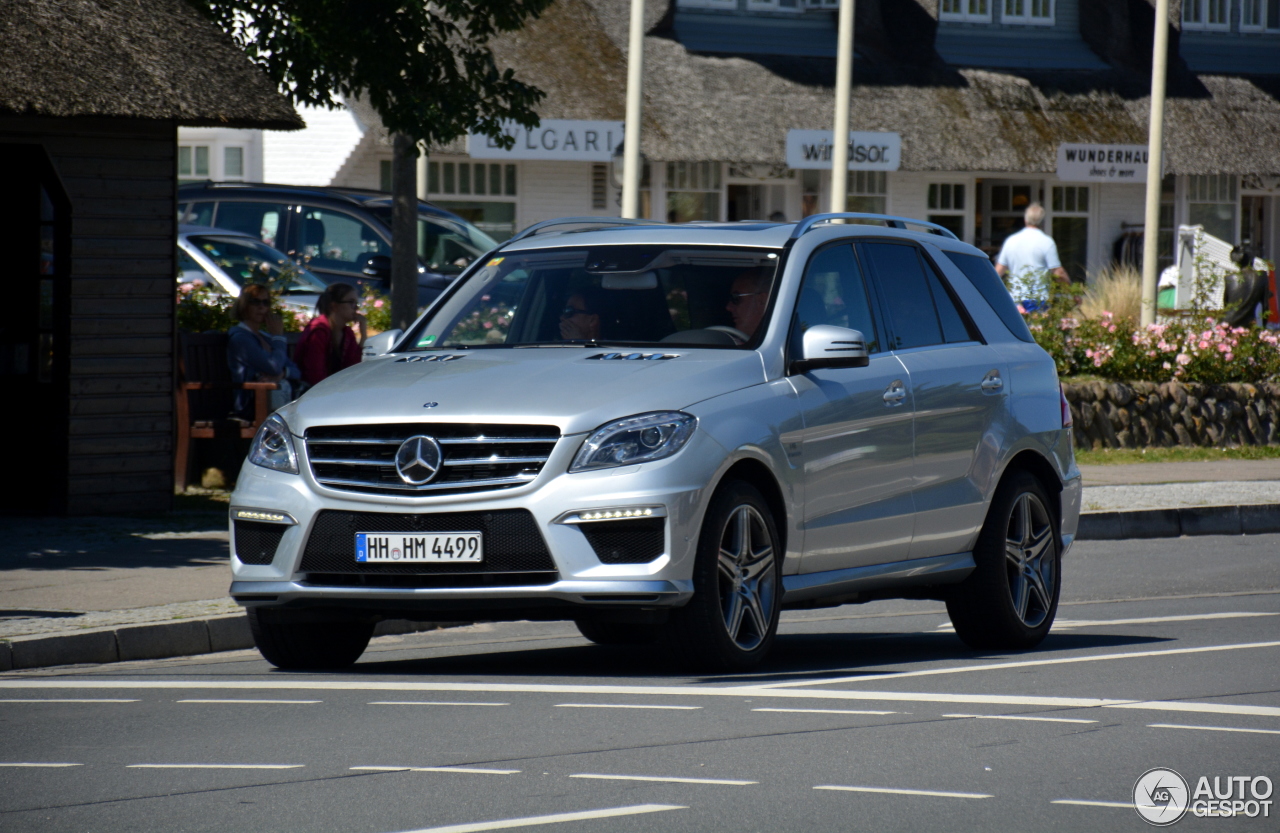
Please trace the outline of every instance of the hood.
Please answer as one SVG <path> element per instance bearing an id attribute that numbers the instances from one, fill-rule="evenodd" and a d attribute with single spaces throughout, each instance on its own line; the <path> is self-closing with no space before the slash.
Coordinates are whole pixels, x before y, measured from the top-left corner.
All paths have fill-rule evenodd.
<path id="1" fill-rule="evenodd" d="M 298 436 L 311 426 L 410 422 L 441 423 L 554 424 L 566 435 L 590 431 L 611 420 L 645 412 L 682 409 L 702 400 L 766 381 L 760 355 L 752 350 L 669 349 L 557 347 L 444 351 L 383 356 L 352 367 L 318 384 L 281 413 Z M 659 360 L 602 359 L 597 357 L 618 353 L 625 355 L 638 353 L 675 356 Z M 458 358 L 439 362 L 446 355 Z"/>

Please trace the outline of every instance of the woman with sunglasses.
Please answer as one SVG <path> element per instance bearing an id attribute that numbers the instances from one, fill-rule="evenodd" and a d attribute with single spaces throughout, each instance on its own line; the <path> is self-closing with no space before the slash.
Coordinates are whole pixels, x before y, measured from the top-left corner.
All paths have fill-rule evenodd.
<path id="1" fill-rule="evenodd" d="M 267 288 L 259 284 L 248 284 L 243 287 L 233 306 L 233 313 L 240 323 L 230 329 L 228 344 L 228 361 L 233 382 L 238 384 L 253 381 L 276 382 L 280 387 L 271 393 L 271 405 L 274 409 L 293 399 L 291 382 L 300 379 L 299 368 L 289 359 L 281 318 L 271 311 L 271 297 Z M 235 400 L 235 413 L 242 418 L 253 420 L 254 397 L 251 391 L 237 390 Z"/>
<path id="2" fill-rule="evenodd" d="M 365 316 L 359 312 L 359 295 L 353 287 L 344 283 L 329 284 L 317 301 L 317 315 L 305 328 L 295 349 L 295 357 L 303 379 L 308 385 L 314 385 L 331 375 L 360 362 L 362 346 L 367 336 L 367 326 Z M 351 327 L 354 322 L 359 331 L 358 337 Z"/>

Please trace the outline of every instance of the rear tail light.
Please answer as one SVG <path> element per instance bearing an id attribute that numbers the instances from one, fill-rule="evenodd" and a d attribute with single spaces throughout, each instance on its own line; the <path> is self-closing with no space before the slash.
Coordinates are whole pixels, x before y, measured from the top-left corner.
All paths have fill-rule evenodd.
<path id="1" fill-rule="evenodd" d="M 1069 403 L 1065 395 L 1065 390 L 1060 383 L 1060 401 L 1062 424 L 1062 428 L 1070 428 L 1073 424 L 1073 419 Z"/>

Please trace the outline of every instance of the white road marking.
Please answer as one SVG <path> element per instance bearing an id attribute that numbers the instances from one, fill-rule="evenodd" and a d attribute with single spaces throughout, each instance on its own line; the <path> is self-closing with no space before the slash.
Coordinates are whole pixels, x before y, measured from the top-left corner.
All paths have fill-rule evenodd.
<path id="1" fill-rule="evenodd" d="M 141 702 L 137 699 L 78 698 L 41 698 L 39 699 L 0 699 L 0 703 L 130 703 Z"/>
<path id="2" fill-rule="evenodd" d="M 1147 724 L 1152 728 L 1159 728 L 1182 729 L 1226 732 L 1247 733 L 1272 734 L 1280 735 L 1280 730 L 1262 729 L 1240 728 L 1208 726 L 1169 724 Z"/>
<path id="3" fill-rule="evenodd" d="M 174 702 L 182 703 L 205 704 L 318 704 L 324 702 L 319 700 L 279 700 L 257 699 L 182 699 Z"/>
<path id="4" fill-rule="evenodd" d="M 887 715 L 898 714 L 894 711 L 858 710 L 822 709 L 798 709 L 776 708 L 753 708 L 752 711 L 759 712 L 798 713 L 835 714 L 870 715 Z"/>
<path id="5" fill-rule="evenodd" d="M 844 677 L 786 682 L 762 685 L 757 688 L 772 689 L 795 688 L 808 686 L 880 681 L 911 677 L 943 675 L 981 671 L 996 671 L 1020 668 L 1101 661 L 1126 660 L 1210 652 L 1280 647 L 1280 641 L 1249 643 L 1096 655 L 1039 660 L 974 665 L 881 674 L 866 674 Z"/>
<path id="6" fill-rule="evenodd" d="M 0 763 L 0 767 L 11 768 L 62 768 L 84 766 L 80 763 L 44 763 L 23 762 L 19 763 Z"/>
<path id="7" fill-rule="evenodd" d="M 492 707 L 509 706 L 509 703 L 487 702 L 453 701 L 372 701 L 368 705 L 430 705 L 453 706 L 485 706 Z"/>
<path id="8" fill-rule="evenodd" d="M 1054 696 L 818 689 L 800 690 L 761 686 L 638 686 L 469 683 L 290 680 L 110 680 L 89 679 L 0 679 L 0 689 L 101 690 L 139 690 L 380 691 L 522 693 L 541 694 L 588 694 L 633 697 L 647 696 L 718 697 L 890 702 L 976 704 L 1006 706 L 1027 706 L 1042 710 L 1058 708 L 1124 708 L 1219 714 L 1241 714 L 1280 716 L 1280 707 L 1250 706 L 1227 706 L 1219 704 L 1171 701 L 1137 701 L 1113 698 L 1058 697 Z M 1009 663 L 990 667 L 1003 668 L 1038 664 L 1034 663 Z M 1268 647 L 1280 643 L 1257 643 Z M 830 681 L 817 681 L 807 686 Z M 1215 649 L 1186 649 L 1190 651 Z"/>
<path id="9" fill-rule="evenodd" d="M 1101 620 L 1056 619 L 1053 624 L 1053 631 L 1085 627 L 1134 625 L 1157 624 L 1175 622 L 1262 617 L 1280 615 L 1274 612 L 1223 612 L 1204 614 Z M 954 631 L 954 627 L 949 622 L 938 626 L 937 631 Z"/>
<path id="10" fill-rule="evenodd" d="M 704 708 L 699 706 L 665 705 L 623 704 L 597 704 L 575 703 L 562 703 L 555 706 L 569 708 L 642 709 L 673 710 L 698 710 Z"/>
<path id="11" fill-rule="evenodd" d="M 126 766 L 127 768 L 168 769 L 226 769 L 237 770 L 241 769 L 264 770 L 280 770 L 302 768 L 306 765 L 238 764 L 135 764 Z"/>
<path id="12" fill-rule="evenodd" d="M 503 775 L 519 774 L 521 770 L 512 770 L 460 767 L 413 767 L 407 766 L 403 767 L 387 766 L 359 766 L 349 768 L 354 771 L 424 772 L 434 772 L 480 774 Z"/>
<path id="13" fill-rule="evenodd" d="M 755 781 L 715 779 L 706 779 L 679 777 L 643 776 L 599 774 L 571 774 L 570 778 L 609 780 L 620 780 L 635 781 L 725 785 L 752 785 L 760 783 Z"/>
<path id="14" fill-rule="evenodd" d="M 1111 808 L 1134 809 L 1133 803 L 1086 800 L 1066 799 L 1060 799 L 1049 802 L 1053 804 L 1106 807 Z"/>
<path id="15" fill-rule="evenodd" d="M 1099 721 L 1086 719 L 1058 718 L 1017 715 L 993 715 L 971 714 L 943 714 L 942 716 L 948 718 L 970 718 L 1024 721 L 1054 722 L 1065 723 L 1088 724 L 1096 723 Z"/>
<path id="16" fill-rule="evenodd" d="M 841 786 L 828 785 L 812 787 L 815 790 L 824 790 L 891 794 L 978 799 L 990 798 L 995 796 L 985 794 L 939 791 L 888 788 L 853 786 Z"/>
<path id="17" fill-rule="evenodd" d="M 485 831 L 606 818 L 644 814 L 670 810 L 689 809 L 685 806 L 673 805 L 647 804 L 597 810 L 547 815 L 495 821 L 472 823 L 420 829 L 405 833 L 479 833 Z"/>

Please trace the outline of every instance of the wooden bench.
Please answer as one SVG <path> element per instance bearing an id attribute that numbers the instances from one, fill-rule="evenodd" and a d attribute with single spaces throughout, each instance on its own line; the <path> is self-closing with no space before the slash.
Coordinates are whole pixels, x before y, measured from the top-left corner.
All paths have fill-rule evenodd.
<path id="1" fill-rule="evenodd" d="M 195 440 L 229 438 L 252 439 L 271 410 L 269 403 L 270 391 L 277 389 L 277 384 L 272 382 L 249 382 L 238 384 L 232 381 L 227 359 L 228 334 L 219 332 L 199 334 L 179 333 L 179 349 L 178 384 L 175 392 L 176 402 L 177 440 L 174 462 L 175 488 L 185 490 L 189 480 L 192 444 Z M 235 395 L 238 390 L 248 390 L 254 393 L 253 419 L 249 422 L 233 414 Z"/>

